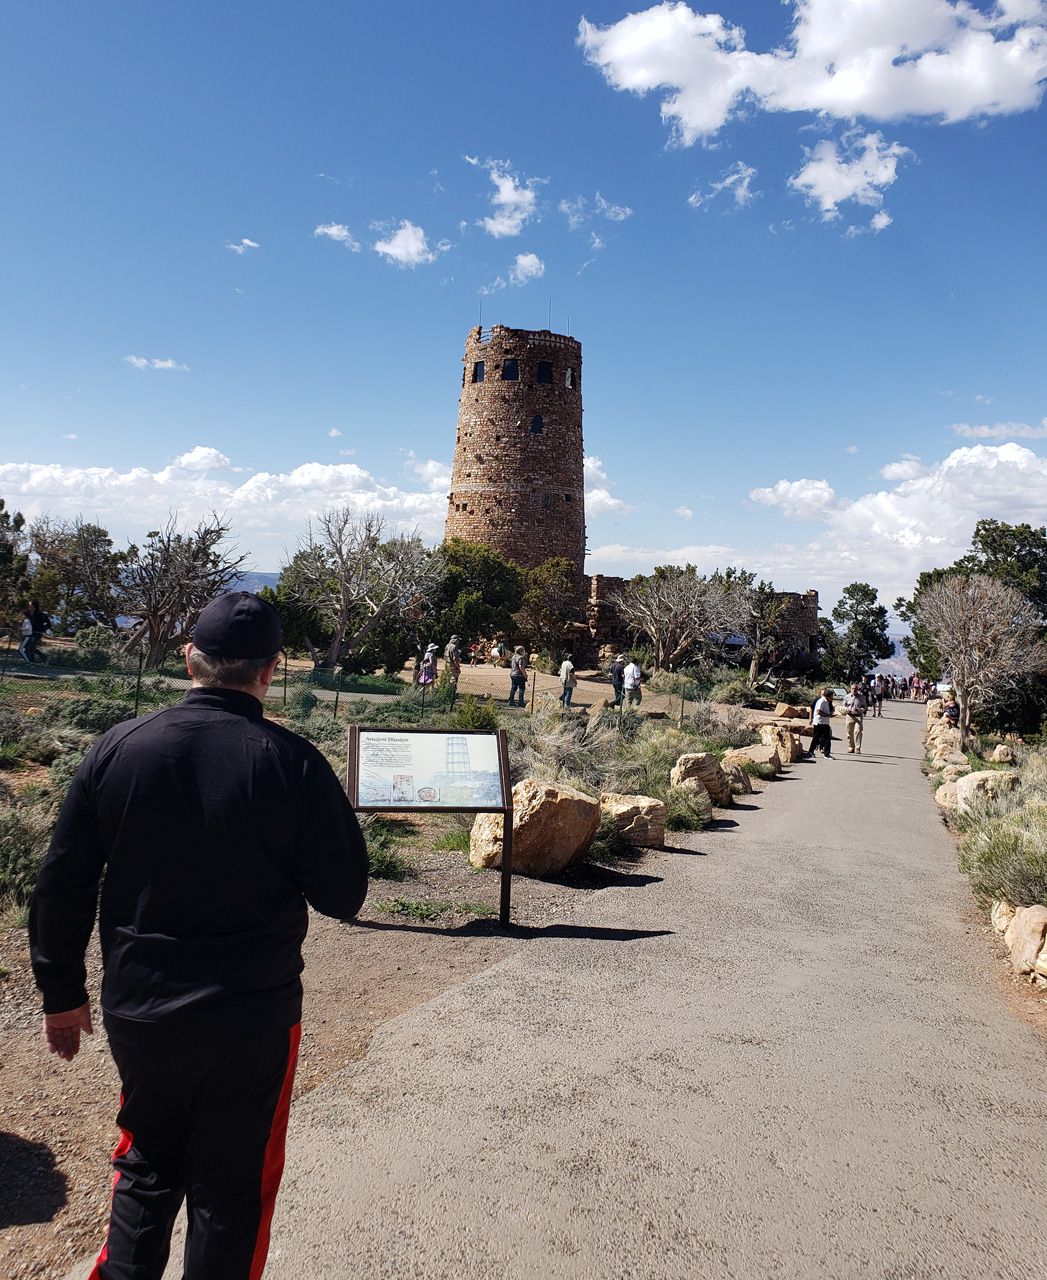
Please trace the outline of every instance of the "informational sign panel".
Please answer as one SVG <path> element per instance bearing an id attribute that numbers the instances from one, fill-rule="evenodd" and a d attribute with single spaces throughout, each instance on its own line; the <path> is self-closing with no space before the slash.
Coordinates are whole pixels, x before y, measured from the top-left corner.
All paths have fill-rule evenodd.
<path id="1" fill-rule="evenodd" d="M 510 923 L 513 804 L 505 730 L 492 732 L 415 729 L 402 730 L 353 726 L 349 729 L 347 791 L 354 808 L 363 812 L 429 811 L 458 812 L 494 812 L 503 814 L 501 909 L 499 918 L 504 926 Z"/>
<path id="2" fill-rule="evenodd" d="M 418 732 L 359 728 L 356 753 L 356 807 L 368 809 L 438 809 L 497 811 L 505 807 L 498 737 L 493 733 Z"/>

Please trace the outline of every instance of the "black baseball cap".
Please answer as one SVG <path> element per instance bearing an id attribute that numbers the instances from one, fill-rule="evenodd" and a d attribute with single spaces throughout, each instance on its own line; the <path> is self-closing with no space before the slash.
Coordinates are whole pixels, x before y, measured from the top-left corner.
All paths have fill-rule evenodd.
<path id="1" fill-rule="evenodd" d="M 271 658 L 282 649 L 282 630 L 279 614 L 271 605 L 249 592 L 231 592 L 220 596 L 203 609 L 192 633 L 192 644 L 208 656 L 226 660 Z"/>

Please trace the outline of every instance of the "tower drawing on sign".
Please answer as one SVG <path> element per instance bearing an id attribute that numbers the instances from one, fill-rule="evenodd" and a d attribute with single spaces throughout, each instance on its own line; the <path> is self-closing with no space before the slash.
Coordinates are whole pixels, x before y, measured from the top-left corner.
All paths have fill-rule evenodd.
<path id="1" fill-rule="evenodd" d="M 445 767 L 447 777 L 452 780 L 468 781 L 472 774 L 467 737 L 458 735 L 452 735 L 447 738 Z"/>
<path id="2" fill-rule="evenodd" d="M 576 580 L 580 587 L 584 569 L 585 535 L 580 342 L 568 336 L 542 331 L 515 330 L 498 324 L 491 329 L 473 328 L 466 339 L 463 380 L 445 538 L 458 537 L 488 546 L 523 568 L 532 568 L 553 557 L 565 557 L 574 563 Z"/>

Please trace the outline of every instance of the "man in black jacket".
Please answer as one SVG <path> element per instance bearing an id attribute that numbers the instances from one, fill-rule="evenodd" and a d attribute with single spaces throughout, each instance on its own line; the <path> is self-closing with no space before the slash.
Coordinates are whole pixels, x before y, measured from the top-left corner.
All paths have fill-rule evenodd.
<path id="1" fill-rule="evenodd" d="M 44 1037 L 50 1050 L 69 1062 L 79 1050 L 81 1031 L 92 1033 L 84 960 L 104 875 L 98 915 L 104 970 L 101 999 L 104 1024 L 122 1084 L 112 1210 L 107 1241 L 91 1274 L 99 1280 L 162 1280 L 175 1215 L 186 1200 L 185 1280 L 258 1280 L 265 1265 L 272 1213 L 283 1165 L 284 1138 L 300 1033 L 302 946 L 310 906 L 334 918 L 350 918 L 361 907 L 367 888 L 367 852 L 354 813 L 330 765 L 310 743 L 264 718 L 262 705 L 282 647 L 279 616 L 248 592 L 222 596 L 202 612 L 186 654 L 193 687 L 178 706 L 118 725 L 95 743 L 71 783 L 31 904 L 30 935 L 34 974 L 44 997 Z"/>

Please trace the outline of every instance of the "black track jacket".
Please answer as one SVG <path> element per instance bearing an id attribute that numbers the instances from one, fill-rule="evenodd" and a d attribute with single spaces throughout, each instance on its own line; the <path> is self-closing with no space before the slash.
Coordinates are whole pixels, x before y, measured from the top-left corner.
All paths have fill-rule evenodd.
<path id="1" fill-rule="evenodd" d="M 307 902 L 324 915 L 348 919 L 361 907 L 367 888 L 367 853 L 355 815 L 330 765 L 310 742 L 264 718 L 260 702 L 248 693 L 197 687 L 175 707 L 117 725 L 95 743 L 73 779 L 33 896 L 29 920 L 33 970 L 48 1013 L 68 1011 L 86 1002 L 84 956 L 94 922 L 99 880 L 104 874 L 99 923 L 104 969 L 102 1007 L 118 1018 L 171 1025 L 183 1019 L 245 1017 L 285 1028 L 300 1020 L 302 947 L 308 924 Z"/>

